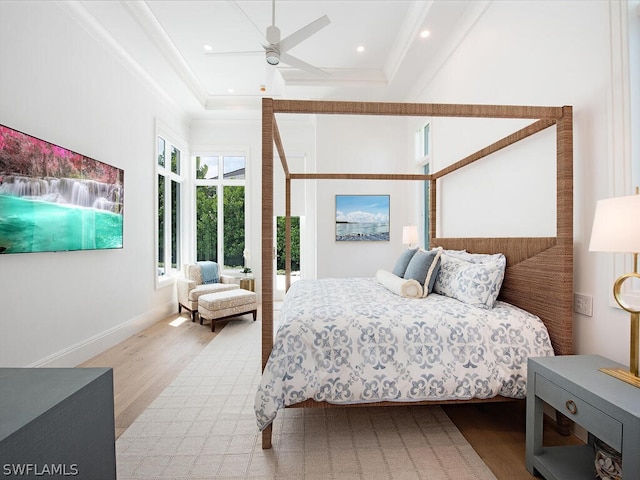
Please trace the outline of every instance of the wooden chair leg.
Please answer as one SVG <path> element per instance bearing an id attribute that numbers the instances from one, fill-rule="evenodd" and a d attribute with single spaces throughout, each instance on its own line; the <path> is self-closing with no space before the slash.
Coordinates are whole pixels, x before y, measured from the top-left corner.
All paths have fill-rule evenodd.
<path id="1" fill-rule="evenodd" d="M 265 428 L 262 432 L 262 449 L 270 449 L 272 446 L 272 425 L 270 424 L 269 426 Z"/>
<path id="2" fill-rule="evenodd" d="M 253 316 L 253 321 L 256 321 L 257 317 L 257 310 L 253 310 L 252 312 Z"/>
<path id="3" fill-rule="evenodd" d="M 213 319 L 211 319 L 211 332 L 215 332 L 215 320 Z"/>

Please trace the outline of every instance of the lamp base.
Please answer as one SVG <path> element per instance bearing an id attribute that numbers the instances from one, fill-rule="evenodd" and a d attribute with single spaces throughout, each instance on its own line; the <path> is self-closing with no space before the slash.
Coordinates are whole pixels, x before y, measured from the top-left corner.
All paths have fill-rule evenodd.
<path id="1" fill-rule="evenodd" d="M 621 368 L 599 368 L 600 371 L 632 385 L 636 387 L 640 388 L 640 377 L 636 376 L 629 371 Z"/>

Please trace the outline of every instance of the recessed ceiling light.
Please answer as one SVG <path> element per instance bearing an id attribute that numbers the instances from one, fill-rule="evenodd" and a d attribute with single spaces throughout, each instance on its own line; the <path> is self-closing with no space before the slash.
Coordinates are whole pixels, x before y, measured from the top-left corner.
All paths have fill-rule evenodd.
<path id="1" fill-rule="evenodd" d="M 430 35 L 430 31 L 428 30 L 425 30 L 421 31 L 420 35 L 422 38 L 426 38 Z"/>
<path id="2" fill-rule="evenodd" d="M 228 91 L 228 93 L 234 93 L 234 89 L 233 88 L 229 88 Z"/>
<path id="3" fill-rule="evenodd" d="M 365 48 L 365 47 L 361 45 L 357 47 L 357 52 L 360 53 L 364 52 Z"/>
<path id="4" fill-rule="evenodd" d="M 204 44 L 203 47 L 204 50 L 209 52 L 213 50 L 213 47 L 209 44 Z"/>

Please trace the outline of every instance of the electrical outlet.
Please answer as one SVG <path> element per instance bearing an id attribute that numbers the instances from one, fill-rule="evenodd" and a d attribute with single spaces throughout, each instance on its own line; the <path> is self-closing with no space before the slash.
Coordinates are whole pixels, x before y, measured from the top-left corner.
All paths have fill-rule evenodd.
<path id="1" fill-rule="evenodd" d="M 574 312 L 588 316 L 592 316 L 593 313 L 592 308 L 592 297 L 588 295 L 574 293 L 574 307 L 573 305 Z"/>

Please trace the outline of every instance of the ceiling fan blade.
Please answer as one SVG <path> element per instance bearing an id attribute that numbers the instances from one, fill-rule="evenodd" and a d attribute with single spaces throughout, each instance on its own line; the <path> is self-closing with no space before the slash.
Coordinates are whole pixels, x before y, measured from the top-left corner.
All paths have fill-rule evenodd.
<path id="1" fill-rule="evenodd" d="M 237 0 L 234 0 L 230 2 L 233 6 L 237 8 L 246 19 L 254 28 L 255 30 L 262 39 L 264 43 L 268 43 L 266 37 L 265 39 L 264 33 L 260 28 L 251 18 L 243 8 L 239 5 Z"/>
<path id="2" fill-rule="evenodd" d="M 325 15 L 305 26 L 281 40 L 278 45 L 281 54 L 294 47 L 317 32 L 331 23 L 327 15 Z"/>
<path id="3" fill-rule="evenodd" d="M 214 52 L 204 52 L 205 55 L 210 56 L 229 56 L 250 55 L 258 55 L 256 54 L 264 55 L 265 51 L 263 50 L 259 51 L 255 50 L 257 51 L 236 51 Z"/>
<path id="4" fill-rule="evenodd" d="M 290 66 L 313 74 L 319 76 L 326 77 L 330 76 L 328 73 L 312 65 L 289 54 L 281 53 L 280 58 L 281 62 L 286 64 Z"/>

